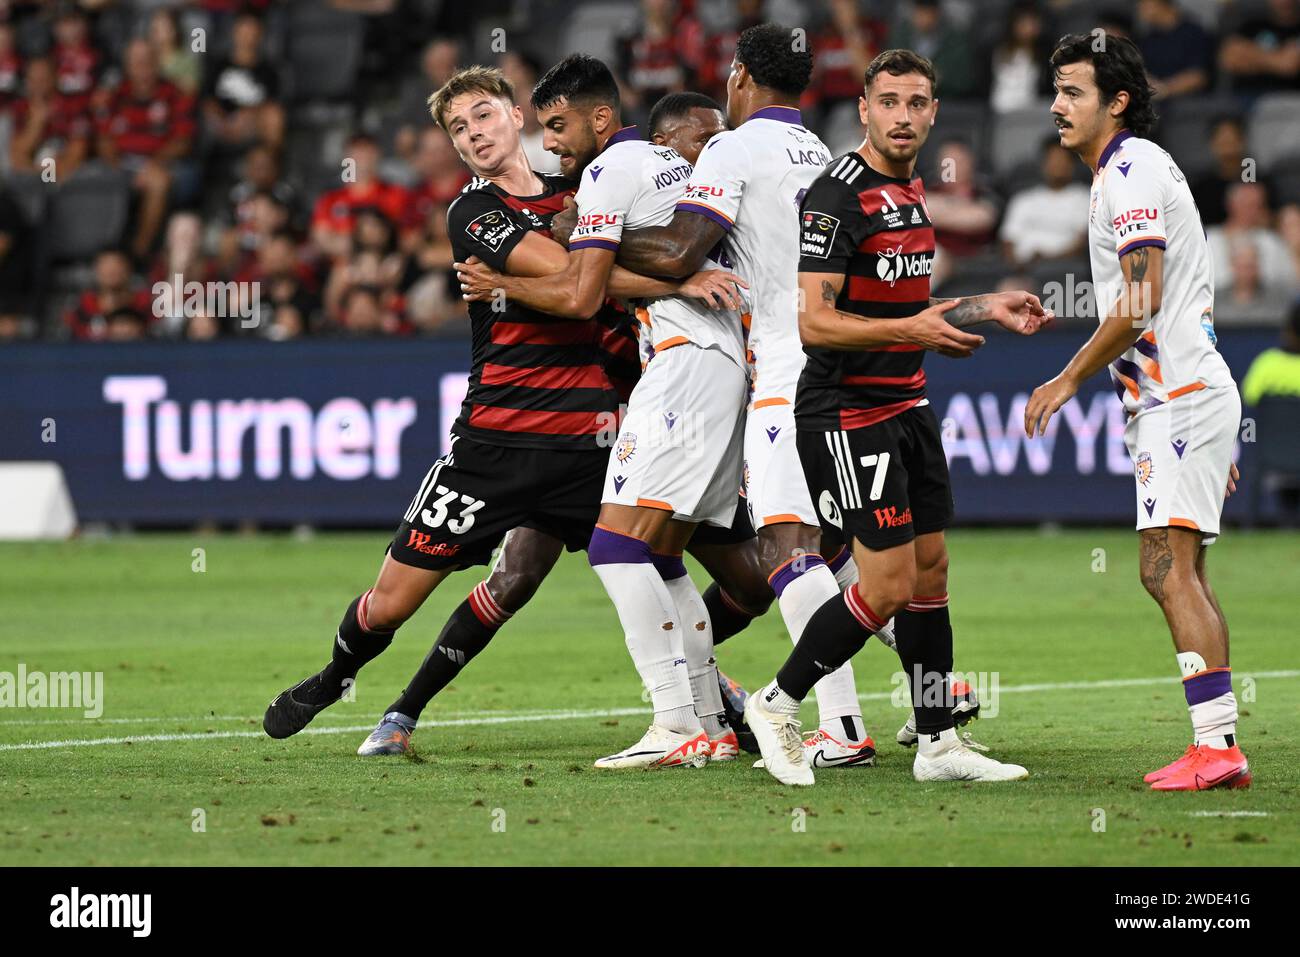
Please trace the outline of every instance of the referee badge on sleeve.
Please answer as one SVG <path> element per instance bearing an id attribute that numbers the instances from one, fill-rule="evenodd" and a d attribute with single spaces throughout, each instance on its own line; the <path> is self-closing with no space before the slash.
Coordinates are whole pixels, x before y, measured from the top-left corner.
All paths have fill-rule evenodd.
<path id="1" fill-rule="evenodd" d="M 839 219 L 824 213 L 813 211 L 805 211 L 802 218 L 800 251 L 803 256 L 824 259 L 828 258 L 840 223 Z"/>

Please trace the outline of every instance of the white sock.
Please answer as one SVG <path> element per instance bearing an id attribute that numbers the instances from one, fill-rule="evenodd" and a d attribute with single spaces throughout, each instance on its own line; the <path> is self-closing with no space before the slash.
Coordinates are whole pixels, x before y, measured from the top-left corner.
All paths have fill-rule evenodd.
<path id="1" fill-rule="evenodd" d="M 797 714 L 801 703 L 789 695 L 780 688 L 775 678 L 771 683 L 756 692 L 767 710 L 779 713 L 792 714 Z"/>
<path id="2" fill-rule="evenodd" d="M 949 728 L 934 735 L 923 733 L 919 735 L 918 744 L 919 753 L 927 757 L 935 756 L 961 744 L 955 728 Z"/>
<path id="3" fill-rule="evenodd" d="M 1230 735 L 1235 740 L 1238 711 L 1235 696 L 1231 691 L 1204 702 L 1189 706 L 1189 711 L 1194 731 L 1195 743 L 1218 749 L 1225 749 L 1232 746 L 1227 739 Z"/>
<path id="4" fill-rule="evenodd" d="M 843 563 L 834 573 L 837 584 L 841 592 L 856 584 L 859 578 L 856 565 L 851 559 Z M 894 635 L 894 619 L 890 618 L 882 629 L 874 633 L 879 640 L 890 648 L 896 651 L 896 641 Z"/>
<path id="5" fill-rule="evenodd" d="M 682 633 L 672 597 L 655 567 L 649 561 L 642 563 L 606 563 L 592 566 L 614 604 L 625 632 L 626 644 L 643 683 L 650 692 L 655 712 L 654 724 L 682 733 L 688 733 L 700 728 L 694 709 L 683 644 Z"/>
<path id="6" fill-rule="evenodd" d="M 820 607 L 840 593 L 834 575 L 826 565 L 819 563 L 785 585 L 778 599 L 780 610 L 788 630 L 796 644 L 811 617 Z M 858 737 L 847 743 L 858 743 L 865 732 L 851 664 L 846 662 L 839 669 L 819 680 L 814 688 L 819 711 L 819 726 L 829 729 L 837 738 L 846 737 L 848 730 L 840 718 L 851 718 Z"/>
<path id="7" fill-rule="evenodd" d="M 1183 675 L 1183 684 L 1194 734 L 1194 743 L 1218 749 L 1225 749 L 1234 745 L 1238 712 L 1236 699 L 1231 689 L 1231 671 L 1227 668 L 1207 668 L 1204 658 L 1196 652 L 1181 652 L 1176 655 Z"/>
<path id="8" fill-rule="evenodd" d="M 682 626 L 682 636 L 695 712 L 711 738 L 721 737 L 725 730 L 725 724 L 721 716 L 724 710 L 713 647 L 713 639 L 710 619 L 702 598 L 688 573 L 664 581 Z"/>

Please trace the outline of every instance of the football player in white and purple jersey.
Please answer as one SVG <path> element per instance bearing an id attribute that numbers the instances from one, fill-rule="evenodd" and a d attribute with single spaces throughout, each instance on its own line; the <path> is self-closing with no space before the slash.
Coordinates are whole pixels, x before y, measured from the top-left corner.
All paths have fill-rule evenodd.
<path id="1" fill-rule="evenodd" d="M 1216 347 L 1213 270 L 1202 222 L 1184 175 L 1169 154 L 1146 137 L 1156 120 L 1141 54 L 1130 40 L 1113 36 L 1071 35 L 1061 38 L 1052 57 L 1057 95 L 1052 106 L 1062 145 L 1076 153 L 1094 172 L 1088 235 L 1100 326 L 1059 375 L 1035 390 L 1024 412 L 1026 433 L 1044 435 L 1051 415 L 1076 393 L 1081 383 L 1106 367 L 1128 415 L 1124 439 L 1134 463 L 1142 582 L 1165 614 L 1173 638 L 1195 737 L 1181 758 L 1144 777 L 1155 791 L 1248 786 L 1252 776 L 1236 740 L 1237 705 L 1232 690 L 1227 623 L 1205 573 L 1206 548 L 1218 537 L 1223 502 L 1237 476 L 1232 460 L 1241 409 L 1237 386 Z"/>

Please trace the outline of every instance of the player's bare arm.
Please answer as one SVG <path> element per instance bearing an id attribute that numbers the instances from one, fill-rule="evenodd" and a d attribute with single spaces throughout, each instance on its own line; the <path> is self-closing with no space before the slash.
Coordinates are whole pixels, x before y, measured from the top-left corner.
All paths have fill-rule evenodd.
<path id="1" fill-rule="evenodd" d="M 682 281 L 671 280 L 634 273 L 610 261 L 602 288 L 589 312 L 584 312 L 589 300 L 579 298 L 572 271 L 573 260 L 593 250 L 581 250 L 571 254 L 555 242 L 533 232 L 519 242 L 506 262 L 509 274 L 501 273 L 474 257 L 468 262 L 455 264 L 465 300 L 490 301 L 501 292 L 508 298 L 552 315 L 590 319 L 607 295 L 627 299 L 679 295 L 704 301 L 714 308 L 737 309 L 740 305 L 733 283 L 744 283 L 732 273 L 720 271 L 701 272 Z"/>
<path id="2" fill-rule="evenodd" d="M 1120 259 L 1125 283 L 1103 322 L 1057 377 L 1035 389 L 1026 406 L 1024 423 L 1027 436 L 1044 435 L 1051 416 L 1076 394 L 1081 384 L 1127 351 L 1140 336 L 1148 321 L 1161 306 L 1164 249 L 1153 246 L 1145 246 L 1130 251 Z"/>
<path id="3" fill-rule="evenodd" d="M 514 248 L 507 260 L 507 272 L 514 276 L 536 278 L 564 272 L 568 264 L 569 254 L 560 244 L 537 233 L 529 233 Z M 623 298 L 649 297 L 679 294 L 681 283 L 674 281 L 641 276 L 615 265 L 609 277 L 610 295 Z M 474 262 L 482 262 L 475 257 Z"/>
<path id="4" fill-rule="evenodd" d="M 845 281 L 843 273 L 820 273 L 804 272 L 799 274 L 799 329 L 803 343 L 810 346 L 851 350 L 865 350 L 900 344 L 911 344 L 955 358 L 970 356 L 984 341 L 983 337 L 959 330 L 946 321 L 945 316 L 960 304 L 961 300 L 948 300 L 934 305 L 913 317 L 901 319 L 872 318 L 837 310 L 836 303 Z"/>
<path id="5" fill-rule="evenodd" d="M 633 271 L 645 274 L 678 277 L 687 277 L 699 270 L 709 253 L 725 235 L 723 228 L 707 217 L 690 211 L 678 210 L 670 222 L 664 225 L 624 231 L 617 258 L 620 264 Z"/>
<path id="6" fill-rule="evenodd" d="M 933 298 L 929 300 L 932 306 L 943 302 L 957 301 L 958 305 L 943 316 L 947 322 L 957 328 L 964 328 L 985 322 L 994 322 L 1011 331 L 1024 335 L 1033 335 L 1054 318 L 1054 314 L 1043 307 L 1038 297 L 1025 291 L 1017 290 L 962 298 L 958 301 L 945 298 Z"/>

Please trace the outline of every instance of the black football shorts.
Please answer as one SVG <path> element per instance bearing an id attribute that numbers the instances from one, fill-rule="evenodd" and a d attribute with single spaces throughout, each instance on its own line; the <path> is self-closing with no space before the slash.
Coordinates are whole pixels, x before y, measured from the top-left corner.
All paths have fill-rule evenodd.
<path id="1" fill-rule="evenodd" d="M 825 534 L 849 541 L 855 538 L 874 551 L 909 543 L 918 535 L 940 531 L 952 524 L 953 508 L 950 479 L 938 423 L 929 405 L 914 407 L 878 423 L 859 428 L 834 431 L 798 430 L 797 444 L 808 485 Z"/>
<path id="2" fill-rule="evenodd" d="M 509 530 L 521 526 L 531 527 L 562 540 L 570 551 L 587 548 L 600 508 L 609 450 L 546 450 L 489 445 L 465 436 L 453 436 L 452 448 L 427 472 L 388 549 L 395 561 L 432 570 L 490 563 L 493 551 Z"/>

